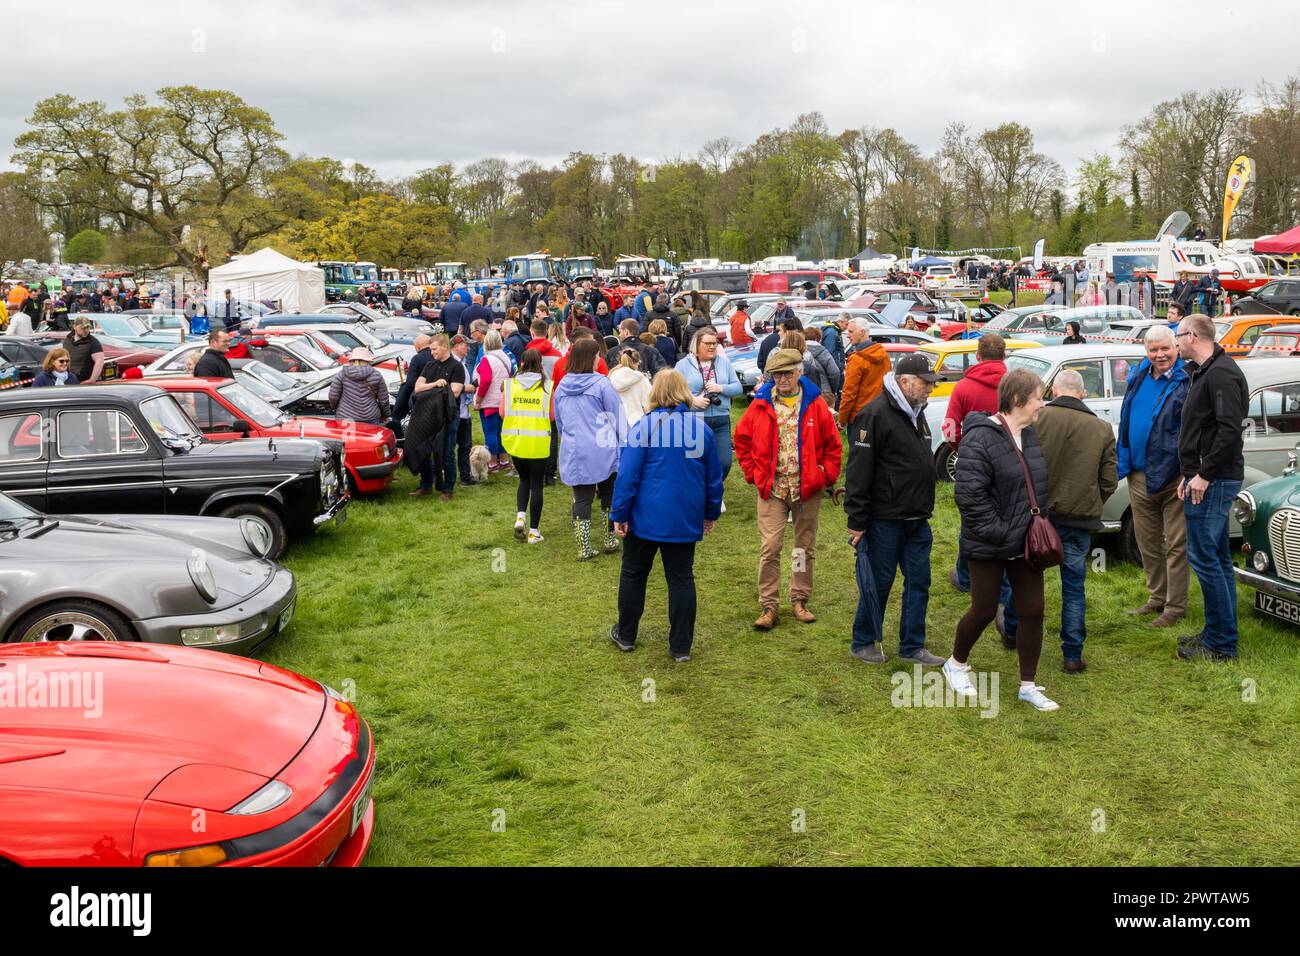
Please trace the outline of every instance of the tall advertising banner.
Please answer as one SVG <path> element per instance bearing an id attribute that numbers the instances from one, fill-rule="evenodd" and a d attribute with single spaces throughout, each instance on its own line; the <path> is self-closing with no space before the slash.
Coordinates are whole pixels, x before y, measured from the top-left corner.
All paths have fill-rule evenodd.
<path id="1" fill-rule="evenodd" d="M 1222 236 L 1220 241 L 1226 241 L 1228 235 L 1230 220 L 1251 176 L 1253 169 L 1253 163 L 1246 155 L 1240 155 L 1234 160 L 1229 169 L 1224 196 Z"/>
<path id="2" fill-rule="evenodd" d="M 1040 270 L 1042 266 L 1044 247 L 1044 239 L 1040 239 L 1035 243 L 1033 255 L 1033 267 L 1036 272 Z"/>

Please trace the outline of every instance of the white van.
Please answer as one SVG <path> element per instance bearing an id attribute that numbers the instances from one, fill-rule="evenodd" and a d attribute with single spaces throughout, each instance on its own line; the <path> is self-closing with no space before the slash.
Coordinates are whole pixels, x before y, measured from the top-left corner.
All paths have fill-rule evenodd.
<path id="1" fill-rule="evenodd" d="M 1156 240 L 1137 240 L 1128 242 L 1110 242 L 1094 243 L 1085 248 L 1084 255 L 1091 276 L 1103 282 L 1107 273 L 1113 273 L 1118 284 L 1131 281 L 1136 270 L 1142 270 L 1156 273 L 1160 267 L 1161 243 Z M 1176 248 L 1193 266 L 1202 266 L 1215 263 L 1223 256 L 1212 243 L 1190 240 L 1177 242 Z"/>

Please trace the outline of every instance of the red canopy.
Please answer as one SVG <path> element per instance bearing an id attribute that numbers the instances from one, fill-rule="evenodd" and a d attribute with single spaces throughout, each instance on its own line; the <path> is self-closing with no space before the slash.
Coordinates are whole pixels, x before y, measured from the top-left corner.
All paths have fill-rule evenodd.
<path id="1" fill-rule="evenodd" d="M 1290 255 L 1300 254 L 1300 225 L 1287 231 L 1265 239 L 1257 240 L 1254 245 L 1254 252 L 1259 253 Z"/>

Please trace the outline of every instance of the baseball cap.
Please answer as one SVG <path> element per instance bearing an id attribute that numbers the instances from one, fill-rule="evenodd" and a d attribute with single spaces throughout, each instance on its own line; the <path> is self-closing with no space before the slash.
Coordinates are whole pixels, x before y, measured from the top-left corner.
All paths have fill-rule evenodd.
<path id="1" fill-rule="evenodd" d="M 907 375 L 914 375 L 931 384 L 939 382 L 940 377 L 932 371 L 928 361 L 923 356 L 916 354 L 909 354 L 902 357 L 894 368 L 894 376 Z"/>

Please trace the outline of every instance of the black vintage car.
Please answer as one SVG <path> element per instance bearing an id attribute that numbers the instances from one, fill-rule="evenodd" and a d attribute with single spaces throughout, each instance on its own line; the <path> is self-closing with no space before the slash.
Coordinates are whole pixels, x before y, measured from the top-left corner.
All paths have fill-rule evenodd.
<path id="1" fill-rule="evenodd" d="M 46 513 L 119 514 L 181 514 L 247 518 L 263 526 L 270 540 L 269 556 L 280 557 L 289 541 L 332 519 L 343 520 L 347 498 L 341 443 L 291 439 L 218 443 L 207 441 L 170 394 L 150 384 L 124 383 L 0 391 L 0 490 Z"/>

